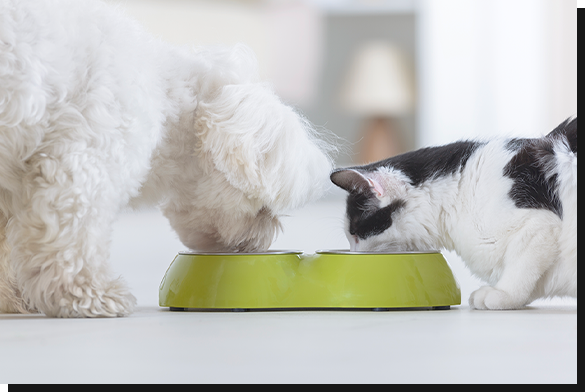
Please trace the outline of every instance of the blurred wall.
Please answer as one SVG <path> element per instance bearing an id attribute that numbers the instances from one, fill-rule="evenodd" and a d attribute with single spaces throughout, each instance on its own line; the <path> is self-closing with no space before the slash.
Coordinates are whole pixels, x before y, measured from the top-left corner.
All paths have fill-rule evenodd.
<path id="1" fill-rule="evenodd" d="M 418 37 L 420 101 L 418 139 L 421 145 L 445 143 L 461 138 L 488 137 L 499 134 L 535 137 L 547 133 L 567 117 L 577 114 L 577 39 L 575 2 L 570 0 L 440 0 L 420 0 L 418 11 Z"/>

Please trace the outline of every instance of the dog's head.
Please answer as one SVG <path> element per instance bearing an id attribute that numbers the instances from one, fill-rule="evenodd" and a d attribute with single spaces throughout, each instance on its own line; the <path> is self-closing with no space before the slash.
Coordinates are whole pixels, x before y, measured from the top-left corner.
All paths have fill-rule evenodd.
<path id="1" fill-rule="evenodd" d="M 255 63 L 255 59 L 245 58 L 254 55 L 238 46 L 232 52 L 226 52 L 224 57 L 216 56 L 216 65 L 197 83 L 202 92 L 197 96 L 197 105 L 194 115 L 194 150 L 180 166 L 184 168 L 180 183 L 175 182 L 173 196 L 163 210 L 185 245 L 193 249 L 254 251 L 268 249 L 280 227 L 278 216 L 284 212 L 298 207 L 320 196 L 329 185 L 328 176 L 331 169 L 330 144 L 320 140 L 311 125 L 301 116 L 278 98 L 267 84 L 257 82 L 257 75 L 239 75 L 235 72 L 252 72 L 253 67 L 239 67 L 240 63 Z M 213 82 L 213 89 L 205 84 Z"/>

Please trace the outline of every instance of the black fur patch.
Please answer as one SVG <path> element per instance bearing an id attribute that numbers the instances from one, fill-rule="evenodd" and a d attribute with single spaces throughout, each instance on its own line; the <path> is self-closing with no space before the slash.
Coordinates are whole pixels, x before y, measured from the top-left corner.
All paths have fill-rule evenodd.
<path id="1" fill-rule="evenodd" d="M 369 206 L 371 195 L 356 192 L 349 194 L 347 202 L 347 214 L 349 221 L 349 231 L 351 235 L 356 235 L 361 239 L 365 239 L 374 235 L 381 234 L 392 225 L 392 213 L 406 205 L 404 200 L 396 200 L 386 207 L 380 208 L 375 207 L 373 208 Z"/>
<path id="2" fill-rule="evenodd" d="M 564 138 L 567 142 L 572 152 L 576 154 L 577 152 L 577 118 L 567 119 L 545 137 L 555 140 L 559 138 Z"/>
<path id="3" fill-rule="evenodd" d="M 546 209 L 552 211 L 562 219 L 562 205 L 558 195 L 558 183 L 557 174 L 547 175 L 547 170 L 550 170 L 550 164 L 555 160 L 554 144 L 560 139 L 565 139 L 573 153 L 577 153 L 577 119 L 566 120 L 545 137 L 533 139 L 511 139 L 505 147 L 517 153 L 504 168 L 503 174 L 514 181 L 509 195 L 518 208 Z"/>
<path id="4" fill-rule="evenodd" d="M 430 179 L 453 174 L 463 169 L 467 161 L 471 156 L 483 143 L 472 141 L 461 141 L 441 146 L 424 148 L 403 154 L 361 167 L 365 171 L 373 171 L 382 166 L 395 168 L 399 170 L 409 177 L 412 185 L 416 186 Z"/>

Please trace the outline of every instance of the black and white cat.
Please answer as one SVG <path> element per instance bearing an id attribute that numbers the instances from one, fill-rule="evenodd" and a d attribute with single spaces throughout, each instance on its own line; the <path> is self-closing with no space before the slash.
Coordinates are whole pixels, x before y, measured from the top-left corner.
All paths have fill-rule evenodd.
<path id="1" fill-rule="evenodd" d="M 461 141 L 442 146 L 425 148 L 366 165 L 333 170 L 330 181 L 348 192 L 345 229 L 352 251 L 405 251 L 443 248 L 456 251 L 462 258 L 472 273 L 490 284 L 471 293 L 469 306 L 479 309 L 512 309 L 521 307 L 538 298 L 558 296 L 577 296 L 577 118 L 566 120 L 545 137 L 532 139 L 496 139 L 488 141 Z"/>

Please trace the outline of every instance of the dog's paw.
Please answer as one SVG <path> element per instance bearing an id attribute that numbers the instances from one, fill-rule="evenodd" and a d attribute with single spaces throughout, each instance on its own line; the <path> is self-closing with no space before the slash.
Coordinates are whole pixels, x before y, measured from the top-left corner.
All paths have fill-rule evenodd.
<path id="1" fill-rule="evenodd" d="M 119 280 L 114 280 L 108 284 L 107 289 L 96 289 L 92 287 L 76 287 L 60 299 L 56 308 L 45 312 L 47 316 L 55 317 L 70 318 L 80 317 L 84 318 L 107 317 L 119 317 L 129 315 L 133 310 L 136 304 L 136 299 L 129 291 L 124 283 Z"/>
<path id="2" fill-rule="evenodd" d="M 0 287 L 0 313 L 17 313 L 24 314 L 37 313 L 39 311 L 31 307 L 21 298 L 13 295 L 4 295 Z"/>
<path id="3" fill-rule="evenodd" d="M 469 299 L 469 304 L 471 308 L 482 310 L 500 310 L 517 309 L 523 307 L 523 302 L 519 302 L 510 294 L 502 290 L 489 286 L 484 286 L 472 293 Z"/>

